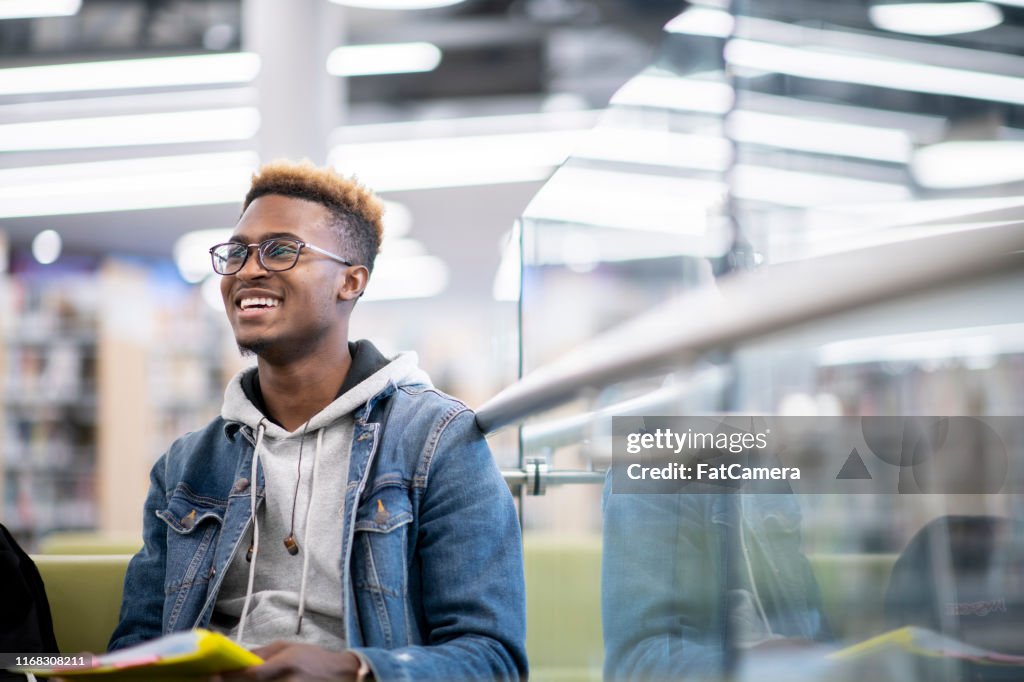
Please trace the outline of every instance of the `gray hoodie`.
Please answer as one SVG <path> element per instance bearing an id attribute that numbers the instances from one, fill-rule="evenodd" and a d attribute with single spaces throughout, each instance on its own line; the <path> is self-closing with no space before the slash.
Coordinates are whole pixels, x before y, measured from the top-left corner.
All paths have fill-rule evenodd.
<path id="1" fill-rule="evenodd" d="M 397 385 L 430 383 L 425 373 L 418 369 L 416 353 L 402 353 L 388 362 L 367 341 L 349 346 L 363 357 L 354 354 L 353 367 L 340 395 L 295 432 L 289 432 L 262 413 L 245 389 L 252 384 L 254 368 L 247 368 L 234 377 L 226 389 L 222 418 L 248 426 L 257 442 L 256 456 L 264 473 L 266 498 L 256 515 L 255 543 L 252 523 L 246 532 L 224 578 L 216 603 L 212 625 L 248 648 L 281 639 L 311 643 L 333 650 L 344 650 L 341 572 L 341 543 L 354 411 L 391 383 Z M 283 540 L 292 534 L 300 549 L 294 556 L 287 551 Z M 358 365 L 371 372 L 367 377 L 352 376 Z M 255 544 L 251 562 L 245 550 Z M 257 390 L 256 403 L 262 402 Z"/>

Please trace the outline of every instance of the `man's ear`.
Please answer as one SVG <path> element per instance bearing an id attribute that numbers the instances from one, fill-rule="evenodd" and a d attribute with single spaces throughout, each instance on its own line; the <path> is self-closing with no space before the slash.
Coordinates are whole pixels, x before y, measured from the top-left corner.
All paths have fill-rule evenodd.
<path id="1" fill-rule="evenodd" d="M 354 265 L 346 268 L 341 284 L 338 291 L 338 299 L 344 301 L 353 301 L 360 297 L 368 284 L 369 272 L 365 266 L 361 265 Z"/>

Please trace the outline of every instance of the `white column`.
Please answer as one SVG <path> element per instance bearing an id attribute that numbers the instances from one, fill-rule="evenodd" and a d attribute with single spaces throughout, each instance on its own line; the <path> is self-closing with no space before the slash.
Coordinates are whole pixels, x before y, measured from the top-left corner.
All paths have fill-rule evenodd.
<path id="1" fill-rule="evenodd" d="M 243 0 L 242 45 L 244 50 L 257 53 L 261 59 L 261 70 L 256 82 L 261 120 L 259 152 L 262 163 L 282 157 L 294 159 L 307 158 L 318 164 L 326 160 L 328 133 L 342 122 L 344 110 L 344 80 L 327 75 L 325 66 L 328 53 L 344 41 L 344 8 L 324 0 Z"/>

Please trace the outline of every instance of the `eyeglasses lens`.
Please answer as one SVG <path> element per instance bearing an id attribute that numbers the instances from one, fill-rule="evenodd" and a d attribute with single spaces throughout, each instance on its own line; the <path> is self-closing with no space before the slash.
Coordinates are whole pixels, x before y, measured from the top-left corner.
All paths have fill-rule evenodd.
<path id="1" fill-rule="evenodd" d="M 275 240 L 264 241 L 259 248 L 263 264 L 268 270 L 277 271 L 290 269 L 296 262 L 299 252 L 299 246 L 297 242 L 290 240 Z"/>

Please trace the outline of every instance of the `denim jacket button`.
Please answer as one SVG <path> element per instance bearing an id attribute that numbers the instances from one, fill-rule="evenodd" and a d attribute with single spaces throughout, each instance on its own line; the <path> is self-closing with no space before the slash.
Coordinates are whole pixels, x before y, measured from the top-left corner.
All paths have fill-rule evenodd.
<path id="1" fill-rule="evenodd" d="M 249 480 L 245 478 L 239 478 L 235 483 L 231 492 L 238 493 L 245 491 L 249 486 Z"/>

